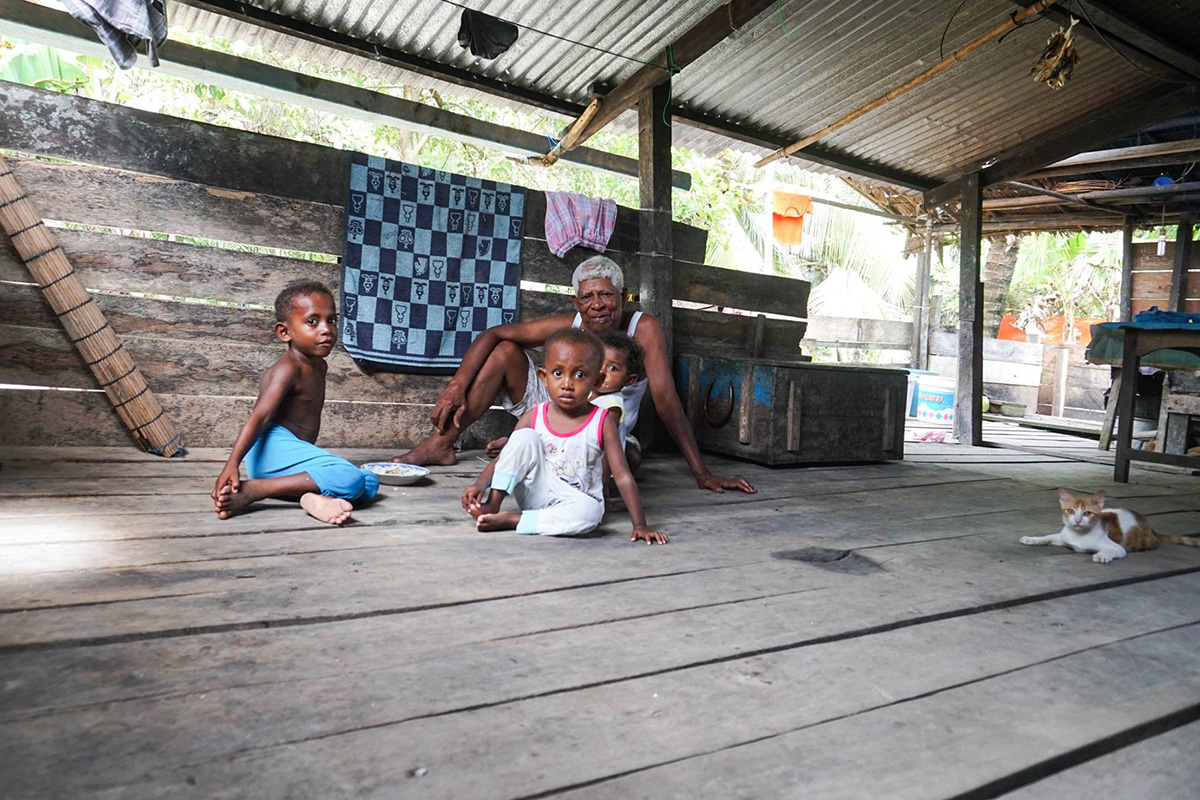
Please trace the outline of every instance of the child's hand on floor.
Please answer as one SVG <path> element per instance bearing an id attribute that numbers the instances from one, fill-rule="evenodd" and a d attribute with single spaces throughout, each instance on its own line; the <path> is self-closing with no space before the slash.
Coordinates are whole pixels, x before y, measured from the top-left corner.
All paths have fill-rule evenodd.
<path id="1" fill-rule="evenodd" d="M 240 475 L 237 467 L 232 467 L 226 464 L 216 481 L 214 488 L 211 494 L 212 500 L 216 501 L 221 491 L 226 485 L 230 486 L 231 491 L 235 493 L 239 491 L 240 487 Z"/>
<path id="2" fill-rule="evenodd" d="M 635 527 L 630 541 L 644 540 L 649 546 L 655 543 L 664 544 L 668 543 L 669 539 L 665 533 L 657 531 L 652 531 L 645 527 Z"/>
<path id="3" fill-rule="evenodd" d="M 479 507 L 483 498 L 483 492 L 475 485 L 473 484 L 464 489 L 461 500 L 462 506 L 464 510 L 470 511 L 472 507 Z"/>

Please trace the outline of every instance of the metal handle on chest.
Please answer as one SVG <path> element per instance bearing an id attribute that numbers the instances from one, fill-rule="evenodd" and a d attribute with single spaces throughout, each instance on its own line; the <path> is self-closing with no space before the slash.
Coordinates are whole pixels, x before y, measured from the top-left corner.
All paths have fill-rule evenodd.
<path id="1" fill-rule="evenodd" d="M 710 381 L 704 392 L 703 410 L 705 418 L 709 425 L 715 428 L 720 428 L 728 424 L 732 417 L 734 408 L 734 389 L 731 382 L 728 387 L 728 394 L 727 407 L 723 415 L 719 417 L 714 417 L 710 408 L 711 393 L 716 383 L 716 379 Z"/>

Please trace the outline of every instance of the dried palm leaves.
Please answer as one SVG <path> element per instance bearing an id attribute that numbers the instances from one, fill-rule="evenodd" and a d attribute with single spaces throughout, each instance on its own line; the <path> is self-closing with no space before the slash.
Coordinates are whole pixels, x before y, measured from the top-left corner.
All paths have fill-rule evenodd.
<path id="1" fill-rule="evenodd" d="M 1072 17 L 1068 28 L 1060 28 L 1049 37 L 1047 45 L 1040 59 L 1031 70 L 1031 75 L 1035 81 L 1046 83 L 1051 89 L 1059 89 L 1069 81 L 1075 66 L 1080 60 L 1073 43 L 1073 28 L 1079 21 Z"/>

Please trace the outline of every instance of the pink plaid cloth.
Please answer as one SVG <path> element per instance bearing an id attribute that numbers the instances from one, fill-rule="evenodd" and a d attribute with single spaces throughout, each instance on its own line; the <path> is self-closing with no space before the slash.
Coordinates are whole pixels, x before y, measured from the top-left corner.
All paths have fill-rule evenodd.
<path id="1" fill-rule="evenodd" d="M 551 252 L 561 258 L 574 246 L 583 245 L 603 253 L 614 230 L 617 213 L 617 206 L 614 200 L 587 197 L 581 194 L 564 192 L 546 192 L 546 206 L 545 227 L 547 243 Z"/>

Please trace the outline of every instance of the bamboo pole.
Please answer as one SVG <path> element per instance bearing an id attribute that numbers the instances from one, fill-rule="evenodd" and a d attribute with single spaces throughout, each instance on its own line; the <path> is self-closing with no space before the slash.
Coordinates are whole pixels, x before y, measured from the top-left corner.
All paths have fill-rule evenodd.
<path id="1" fill-rule="evenodd" d="M 1015 29 L 1028 20 L 1062 0 L 1038 0 L 978 38 L 956 50 L 950 55 L 912 79 L 842 117 L 824 128 L 768 155 L 756 163 L 754 167 L 759 168 L 802 149 L 875 109 L 921 85 L 973 51 Z"/>
<path id="2" fill-rule="evenodd" d="M 101 311 L 76 274 L 73 267 L 4 158 L 0 156 L 0 224 L 82 357 L 107 395 L 118 415 L 141 447 L 148 452 L 165 457 L 183 453 L 181 437 Z"/>

